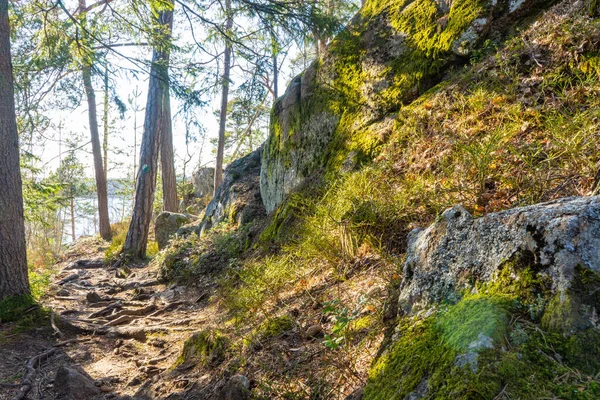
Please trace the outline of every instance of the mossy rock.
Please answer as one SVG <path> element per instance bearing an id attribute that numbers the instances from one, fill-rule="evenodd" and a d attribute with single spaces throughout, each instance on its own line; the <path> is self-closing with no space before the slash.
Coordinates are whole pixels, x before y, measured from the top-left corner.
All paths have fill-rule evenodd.
<path id="1" fill-rule="evenodd" d="M 173 366 L 173 368 L 180 366 L 189 366 L 193 365 L 206 366 L 215 366 L 221 363 L 225 358 L 227 350 L 229 346 L 229 342 L 228 338 L 218 331 L 214 330 L 205 330 L 195 334 L 185 341 L 183 349 L 180 355 Z"/>
<path id="2" fill-rule="evenodd" d="M 474 285 L 473 293 L 466 293 L 456 304 L 442 305 L 427 318 L 403 316 L 397 328 L 397 339 L 373 365 L 363 399 L 415 398 L 450 399 L 468 399 L 495 398 L 503 393 L 509 398 L 531 399 L 546 398 L 595 399 L 600 395 L 600 330 L 592 325 L 584 311 L 591 310 L 595 296 L 593 288 L 600 287 L 600 279 L 590 271 L 580 267 L 566 298 L 550 293 L 546 276 L 528 263 L 529 257 L 519 257 L 507 262 L 491 283 Z"/>
<path id="3" fill-rule="evenodd" d="M 575 275 L 572 279 L 570 288 L 568 290 L 554 294 L 547 304 L 542 320 L 542 326 L 546 329 L 559 332 L 567 335 L 571 335 L 581 331 L 598 325 L 597 321 L 598 317 L 597 312 L 600 308 L 600 275 L 580 265 L 575 270 Z"/>

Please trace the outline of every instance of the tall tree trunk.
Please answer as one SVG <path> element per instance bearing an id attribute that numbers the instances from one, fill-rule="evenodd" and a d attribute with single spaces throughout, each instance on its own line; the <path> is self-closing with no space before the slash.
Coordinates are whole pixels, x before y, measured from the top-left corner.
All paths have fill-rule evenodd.
<path id="1" fill-rule="evenodd" d="M 111 240 L 111 234 L 108 207 L 108 200 L 106 176 L 104 170 L 100 144 L 95 93 L 92 85 L 91 76 L 91 67 L 88 55 L 84 55 L 84 59 L 82 63 L 82 77 L 87 98 L 90 130 L 95 174 L 96 186 L 98 201 L 99 226 L 100 234 L 104 240 Z M 79 6 L 82 10 L 86 8 L 85 0 L 79 0 Z M 85 12 L 82 16 L 83 20 L 82 22 L 85 27 Z"/>
<path id="2" fill-rule="evenodd" d="M 109 113 L 108 115 L 109 107 L 108 82 L 108 66 L 105 70 L 104 81 L 104 99 L 103 122 L 103 127 L 104 131 L 103 140 L 103 154 L 104 174 L 107 180 L 108 174 L 108 146 L 109 124 Z"/>
<path id="3" fill-rule="evenodd" d="M 137 96 L 136 99 L 134 114 L 134 139 L 133 160 L 133 188 L 135 192 L 135 190 L 137 179 L 136 175 L 137 167 L 137 110 Z M 137 92 L 137 87 L 136 89 L 136 94 Z"/>
<path id="4" fill-rule="evenodd" d="M 75 198 L 71 197 L 70 202 L 71 226 L 71 231 L 72 241 L 74 242 L 76 241 L 75 222 L 75 214 L 74 199 Z"/>
<path id="5" fill-rule="evenodd" d="M 165 119 L 171 117 L 168 111 L 168 95 L 169 86 L 168 79 L 169 47 L 163 44 L 154 45 L 153 58 L 150 73 L 149 86 L 144 125 L 136 183 L 135 199 L 132 217 L 122 253 L 141 258 L 145 257 L 150 226 L 152 218 L 154 197 L 156 188 L 159 150 L 161 139 L 161 130 L 166 124 Z M 169 27 L 169 33 L 172 26 L 172 11 L 160 11 L 158 15 L 158 23 Z"/>
<path id="6" fill-rule="evenodd" d="M 161 156 L 161 171 L 163 194 L 163 211 L 178 212 L 178 207 L 176 177 L 175 173 L 173 147 L 171 114 L 170 109 L 170 97 L 168 83 L 168 70 L 165 70 L 165 77 L 167 85 L 163 97 L 163 110 L 165 117 L 161 122 L 160 132 L 161 142 L 160 146 Z"/>
<path id="7" fill-rule="evenodd" d="M 20 170 L 19 148 L 15 109 L 13 79 L 10 46 L 10 31 L 8 15 L 8 0 L 0 0 L 0 168 L 0 299 L 14 295 L 30 294 L 27 266 L 22 185 Z"/>
<path id="8" fill-rule="evenodd" d="M 278 86 L 279 74 L 278 55 L 279 51 L 278 50 L 278 45 L 277 40 L 274 33 L 271 31 L 272 53 L 273 75 L 273 102 L 277 101 L 278 95 Z"/>
<path id="9" fill-rule="evenodd" d="M 222 79 L 222 94 L 220 114 L 220 120 L 216 162 L 214 180 L 214 194 L 215 194 L 223 179 L 223 163 L 225 139 L 225 135 L 227 111 L 230 77 L 231 63 L 232 43 L 227 36 L 225 42 L 224 63 L 223 61 L 224 69 Z M 231 7 L 231 0 L 226 0 L 226 33 L 229 35 L 233 26 L 233 17 Z"/>

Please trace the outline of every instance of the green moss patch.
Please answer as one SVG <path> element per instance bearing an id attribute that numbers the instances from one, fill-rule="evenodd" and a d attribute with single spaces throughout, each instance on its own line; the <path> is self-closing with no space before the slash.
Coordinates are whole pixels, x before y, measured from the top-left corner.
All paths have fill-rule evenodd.
<path id="1" fill-rule="evenodd" d="M 470 345 L 478 340 L 482 335 L 498 342 L 504 337 L 509 320 L 509 311 L 513 303 L 511 297 L 478 295 L 473 295 L 465 298 L 456 305 L 441 313 L 436 320 L 436 327 L 445 343 L 457 351 L 467 351 Z"/>
<path id="2" fill-rule="evenodd" d="M 403 398 L 412 394 L 438 399 L 475 399 L 508 398 L 532 399 L 538 398 L 593 399 L 600 397 L 600 331 L 591 322 L 593 309 L 600 305 L 593 289 L 600 287 L 600 276 L 585 268 L 577 267 L 571 288 L 564 293 L 552 294 L 546 273 L 533 263 L 533 255 L 526 252 L 506 262 L 491 283 L 474 285 L 473 293 L 466 293 L 456 304 L 442 306 L 432 315 L 424 319 L 406 316 L 402 318 L 397 329 L 398 340 L 373 364 L 364 399 L 378 399 Z"/>
<path id="3" fill-rule="evenodd" d="M 207 330 L 196 333 L 185 342 L 183 349 L 180 355 L 173 366 L 173 368 L 180 366 L 188 366 L 192 365 L 207 366 L 215 366 L 222 362 L 225 358 L 226 352 L 229 345 L 229 341 L 224 335 L 217 331 L 213 330 Z"/>
<path id="4" fill-rule="evenodd" d="M 4 323 L 16 321 L 22 318 L 28 314 L 28 312 L 39 307 L 31 295 L 22 295 L 20 296 L 12 296 L 5 298 L 0 301 L 0 321 Z"/>
<path id="5" fill-rule="evenodd" d="M 294 322 L 290 316 L 286 315 L 283 316 L 268 318 L 259 325 L 246 337 L 244 341 L 246 345 L 258 346 L 261 343 L 269 339 L 277 337 L 293 329 L 294 325 Z"/>

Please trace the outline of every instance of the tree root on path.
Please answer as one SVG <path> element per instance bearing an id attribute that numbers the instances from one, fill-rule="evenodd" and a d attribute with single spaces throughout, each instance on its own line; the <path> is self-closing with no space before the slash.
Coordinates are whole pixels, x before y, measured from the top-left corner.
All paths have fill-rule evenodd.
<path id="1" fill-rule="evenodd" d="M 160 283 L 158 280 L 154 279 L 147 279 L 149 280 L 141 281 L 135 281 L 129 282 L 119 286 L 123 292 L 124 291 L 125 291 L 133 289 L 139 287 L 146 287 L 159 285 Z"/>
<path id="2" fill-rule="evenodd" d="M 135 316 L 129 315 L 125 314 L 127 315 L 122 315 L 104 324 L 103 326 L 106 327 L 121 325 L 129 323 L 137 319 Z"/>
<path id="3" fill-rule="evenodd" d="M 92 340 L 91 338 L 73 338 L 75 339 L 70 339 L 60 342 L 56 343 L 53 347 L 57 348 L 60 347 L 66 346 L 70 344 L 79 343 L 83 343 L 88 342 Z"/>
<path id="4" fill-rule="evenodd" d="M 50 322 L 51 326 L 55 333 L 55 336 L 61 339 L 65 336 L 64 335 L 59 329 L 56 324 L 55 319 L 56 317 L 54 311 L 51 311 L 50 318 Z"/>
<path id="5" fill-rule="evenodd" d="M 44 360 L 48 358 L 57 351 L 57 347 L 52 347 L 44 352 L 29 359 L 25 366 L 26 370 L 24 376 L 19 384 L 9 384 L 1 383 L 0 387 L 7 388 L 20 388 L 19 393 L 12 400 L 21 400 L 25 398 L 31 390 L 33 386 L 33 379 L 36 369 Z"/>
<path id="6" fill-rule="evenodd" d="M 83 259 L 85 260 L 79 260 L 67 267 L 63 269 L 65 270 L 82 269 L 103 269 L 107 266 L 106 265 L 103 260 L 87 260 Z"/>
<path id="7" fill-rule="evenodd" d="M 93 319 L 106 316 L 107 315 L 109 315 L 115 310 L 124 308 L 120 302 L 116 302 L 111 304 L 110 304 L 104 308 L 89 315 L 88 317 L 89 319 Z"/>
<path id="8" fill-rule="evenodd" d="M 115 320 L 120 318 L 124 316 L 142 316 L 152 312 L 157 308 L 155 304 L 151 304 L 139 309 L 127 309 L 123 310 L 111 315 L 109 315 L 104 319 L 111 320 Z"/>

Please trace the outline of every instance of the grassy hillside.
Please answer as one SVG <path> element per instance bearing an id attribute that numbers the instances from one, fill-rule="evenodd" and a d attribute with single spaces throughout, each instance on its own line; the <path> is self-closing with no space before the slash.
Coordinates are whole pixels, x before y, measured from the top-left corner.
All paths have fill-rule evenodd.
<path id="1" fill-rule="evenodd" d="M 166 278 L 189 283 L 210 276 L 217 284 L 216 294 L 209 300 L 215 311 L 214 328 L 230 343 L 218 365 L 197 365 L 199 372 L 241 373 L 253 379 L 255 398 L 342 398 L 368 383 L 368 369 L 397 325 L 395 289 L 400 281 L 407 232 L 433 222 L 442 210 L 458 203 L 477 215 L 566 196 L 591 194 L 600 154 L 600 19 L 591 15 L 587 3 L 566 1 L 545 13 L 505 42 L 489 40 L 466 61 L 466 65 L 449 70 L 433 88 L 422 94 L 409 90 L 415 86 L 414 77 L 440 67 L 431 60 L 444 59 L 452 43 L 443 35 L 424 35 L 412 54 L 398 65 L 392 85 L 378 94 L 379 111 L 366 118 L 364 112 L 344 105 L 323 174 L 308 181 L 290 195 L 268 220 L 241 227 L 223 224 L 203 238 L 192 236 L 177 241 L 159 257 Z M 344 82 L 333 82 L 347 100 L 355 98 L 365 80 L 364 71 L 351 57 L 363 50 L 365 31 L 360 23 L 338 38 L 330 49 Z M 384 12 L 391 13 L 396 28 L 414 33 L 435 29 L 418 23 L 433 18 L 428 13 L 433 1 L 417 1 L 407 13 L 402 3 L 370 2 L 362 12 L 367 21 Z M 439 323 L 443 327 L 448 321 L 414 323 L 403 319 L 398 328 L 405 338 L 393 347 L 405 357 L 436 347 L 439 331 L 429 330 L 427 324 Z M 564 364 L 570 376 L 547 387 L 547 395 L 572 398 L 592 398 L 599 385 L 591 371 Z M 484 3 L 464 1 L 453 7 L 452 38 L 464 31 Z M 448 390 L 439 398 L 501 398 L 502 385 L 486 386 L 480 397 L 459 384 L 456 392 Z M 366 398 L 391 398 L 390 387 L 374 378 L 385 357 L 375 362 Z M 469 299 L 445 318 L 456 318 L 476 311 L 477 299 Z M 508 379 L 521 362 L 505 356 L 506 370 L 487 372 Z M 422 383 L 417 375 L 405 374 L 408 380 L 401 398 Z M 438 354 L 428 354 L 443 363 L 455 359 L 441 347 Z M 507 304 L 500 302 L 491 307 L 505 319 Z M 536 394 L 525 384 L 519 398 L 530 398 Z M 349 154 L 359 154 L 359 162 L 344 166 Z M 481 380 L 494 381 L 490 376 L 482 375 Z M 543 346 L 553 346 L 554 337 Z"/>

